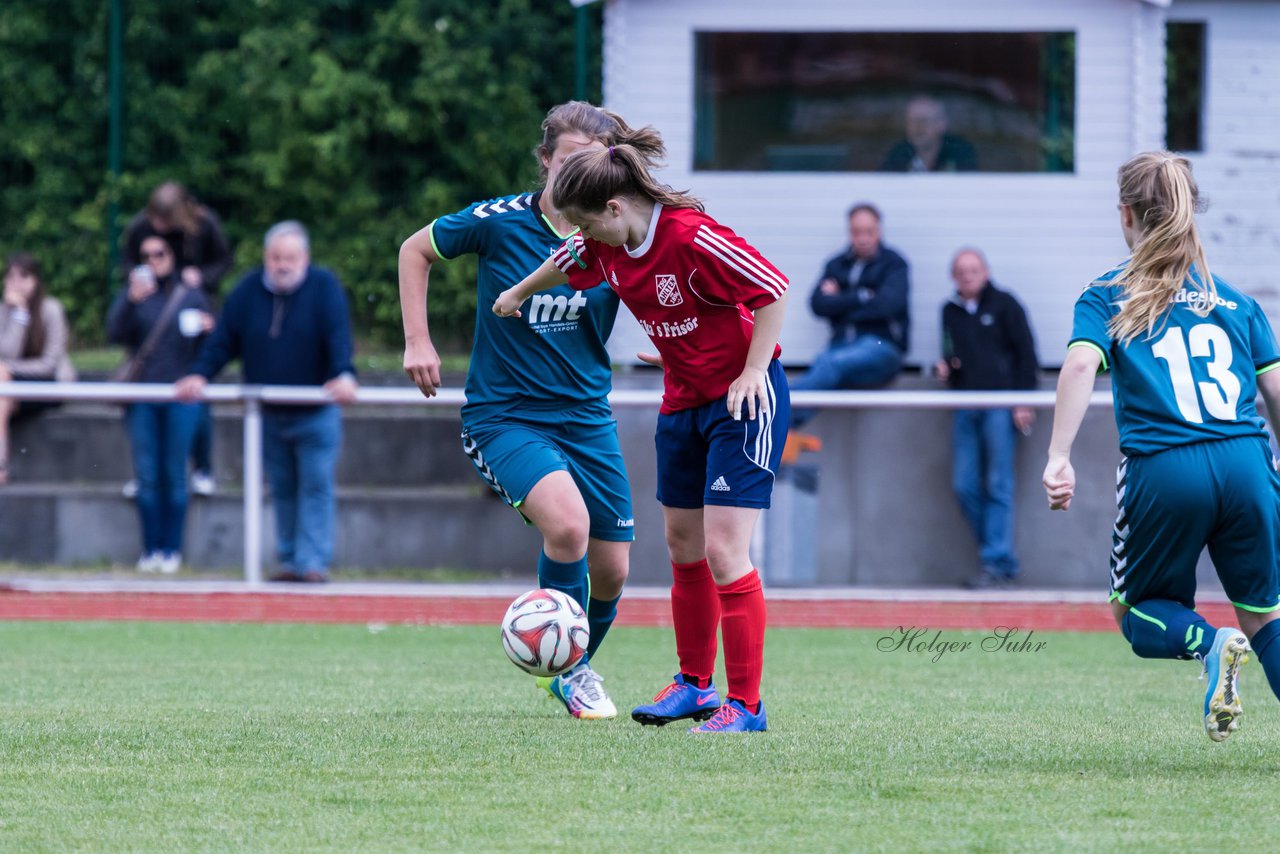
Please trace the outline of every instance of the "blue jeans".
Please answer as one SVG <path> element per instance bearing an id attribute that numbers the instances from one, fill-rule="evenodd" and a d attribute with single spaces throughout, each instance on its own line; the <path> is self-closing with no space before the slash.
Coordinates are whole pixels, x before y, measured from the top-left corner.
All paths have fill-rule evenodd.
<path id="1" fill-rule="evenodd" d="M 213 425 L 210 405 L 206 403 L 199 403 L 200 413 L 193 438 L 191 456 L 192 466 L 195 471 L 207 474 L 212 474 L 212 457 Z"/>
<path id="2" fill-rule="evenodd" d="M 178 553 L 182 551 L 184 526 L 187 507 L 186 463 L 199 415 L 199 404 L 171 403 L 133 403 L 126 408 L 126 420 L 138 489 L 136 500 L 142 527 L 144 553 L 161 552 Z"/>
<path id="3" fill-rule="evenodd" d="M 316 572 L 327 573 L 332 561 L 335 514 L 335 492 L 336 466 L 342 441 L 341 413 L 335 405 L 316 408 L 276 409 L 264 411 L 263 453 L 265 470 L 271 486 L 276 520 L 277 555 L 281 565 L 298 573 Z"/>
<path id="4" fill-rule="evenodd" d="M 1014 486 L 1016 431 L 1011 411 L 1007 409 L 956 410 L 953 423 L 953 488 L 962 510 L 980 547 L 980 558 L 985 568 L 1005 577 L 1015 577 L 1020 568 L 1013 550 L 1014 522 Z"/>
<path id="5" fill-rule="evenodd" d="M 877 336 L 856 337 L 852 342 L 832 346 L 815 359 L 806 373 L 790 384 L 791 391 L 873 388 L 881 386 L 893 379 L 902 370 L 903 354 L 894 344 Z M 800 427 L 816 414 L 813 409 L 792 409 L 792 426 Z"/>

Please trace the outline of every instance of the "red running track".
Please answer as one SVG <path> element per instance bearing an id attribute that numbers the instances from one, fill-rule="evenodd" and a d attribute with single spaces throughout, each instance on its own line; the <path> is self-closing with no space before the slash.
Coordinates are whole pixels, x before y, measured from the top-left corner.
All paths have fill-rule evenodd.
<path id="1" fill-rule="evenodd" d="M 309 595 L 251 592 L 38 592 L 0 588 L 0 620 L 77 621 L 81 620 L 393 624 L 426 625 L 497 625 L 509 602 L 507 596 L 402 596 L 342 594 Z M 767 608 L 771 627 L 862 628 L 926 627 L 932 629 L 990 630 L 1002 626 L 1041 631 L 1116 631 L 1108 606 L 1102 603 L 1023 601 L 893 601 L 881 599 L 785 599 L 771 599 Z M 618 626 L 670 626 L 669 603 L 663 598 L 623 598 L 619 608 Z M 1211 624 L 1236 624 L 1231 607 L 1224 602 L 1203 605 L 1200 611 Z"/>

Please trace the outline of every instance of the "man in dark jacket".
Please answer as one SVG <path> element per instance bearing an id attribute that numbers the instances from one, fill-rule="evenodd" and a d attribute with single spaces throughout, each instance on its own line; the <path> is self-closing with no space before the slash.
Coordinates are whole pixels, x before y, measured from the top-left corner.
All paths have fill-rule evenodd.
<path id="1" fill-rule="evenodd" d="M 829 260 L 810 300 L 811 311 L 830 322 L 831 336 L 829 347 L 815 359 L 807 372 L 790 385 L 792 390 L 816 390 L 870 388 L 885 385 L 900 372 L 909 342 L 909 269 L 904 257 L 881 243 L 881 215 L 871 204 L 859 203 L 849 211 L 850 247 Z M 812 410 L 793 410 L 792 425 L 800 427 L 814 414 Z"/>
<path id="2" fill-rule="evenodd" d="M 956 294 L 942 306 L 943 358 L 936 364 L 936 374 L 955 390 L 1031 390 L 1037 387 L 1038 368 L 1033 337 L 1022 305 L 1009 293 L 992 285 L 986 260 L 977 249 L 965 248 L 955 254 L 951 268 Z M 1015 441 L 1017 433 L 1029 434 L 1035 413 L 1029 406 L 1009 409 L 964 409 L 955 411 L 953 426 L 953 490 L 980 546 L 981 569 L 965 586 L 984 588 L 1008 584 L 1018 576 L 1019 564 L 1013 549 Z"/>
<path id="3" fill-rule="evenodd" d="M 352 402 L 358 393 L 352 366 L 352 340 L 346 295 L 336 277 L 329 270 L 311 266 L 308 234 L 299 222 L 285 221 L 270 228 L 264 241 L 264 267 L 246 275 L 228 298 L 223 313 L 189 374 L 176 387 L 181 400 L 199 399 L 206 384 L 233 358 L 241 358 L 245 383 L 269 385 L 321 385 L 336 403 Z M 326 582 L 331 561 L 335 510 L 335 473 L 342 437 L 340 412 L 332 403 L 313 406 L 263 406 L 263 456 L 275 507 L 277 548 L 281 569 L 271 580 Z"/>

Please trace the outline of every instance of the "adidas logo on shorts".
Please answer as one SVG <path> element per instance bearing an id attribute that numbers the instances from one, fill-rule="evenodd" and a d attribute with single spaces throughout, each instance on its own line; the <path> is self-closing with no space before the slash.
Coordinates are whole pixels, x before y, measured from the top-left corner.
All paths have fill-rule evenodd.
<path id="1" fill-rule="evenodd" d="M 723 476 L 719 476 L 715 481 L 710 488 L 713 491 L 719 491 L 726 492 L 730 491 L 730 487 L 726 482 Z"/>

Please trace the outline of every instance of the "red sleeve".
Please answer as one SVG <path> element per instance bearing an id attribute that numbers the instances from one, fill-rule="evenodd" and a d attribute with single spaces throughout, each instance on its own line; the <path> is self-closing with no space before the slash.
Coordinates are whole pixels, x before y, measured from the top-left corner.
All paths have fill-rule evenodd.
<path id="1" fill-rule="evenodd" d="M 789 283 L 786 277 L 754 248 L 730 229 L 707 218 L 698 223 L 691 236 L 692 251 L 697 269 L 691 284 L 698 296 L 705 301 L 729 305 L 742 304 L 753 310 L 777 301 L 784 295 Z"/>
<path id="2" fill-rule="evenodd" d="M 601 262 L 597 258 L 599 245 L 594 241 L 587 242 L 580 234 L 574 234 L 552 253 L 551 260 L 569 279 L 568 285 L 577 290 L 586 290 L 596 287 L 604 278 L 604 272 Z"/>

